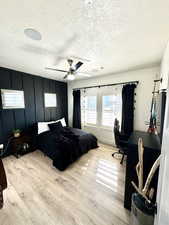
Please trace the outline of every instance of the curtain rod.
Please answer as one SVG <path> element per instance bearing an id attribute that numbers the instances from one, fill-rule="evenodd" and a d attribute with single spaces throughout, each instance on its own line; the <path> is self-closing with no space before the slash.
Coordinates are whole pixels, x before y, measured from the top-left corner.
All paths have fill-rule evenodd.
<path id="1" fill-rule="evenodd" d="M 140 82 L 138 81 L 129 81 L 131 82 L 127 82 L 115 83 L 111 84 L 99 85 L 86 87 L 76 88 L 73 89 L 73 91 L 77 90 L 86 89 L 93 88 L 97 88 L 98 86 L 98 88 L 102 87 L 111 86 L 119 85 L 132 84 L 136 84 L 136 85 Z"/>

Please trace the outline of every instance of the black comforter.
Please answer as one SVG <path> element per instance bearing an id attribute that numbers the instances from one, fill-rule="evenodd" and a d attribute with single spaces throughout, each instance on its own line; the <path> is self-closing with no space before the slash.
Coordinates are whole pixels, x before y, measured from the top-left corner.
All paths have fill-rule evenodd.
<path id="1" fill-rule="evenodd" d="M 38 135 L 38 146 L 37 146 L 42 152 L 53 160 L 53 165 L 60 170 L 63 170 L 67 168 L 70 164 L 76 160 L 82 155 L 87 152 L 91 149 L 98 147 L 96 137 L 93 135 L 85 132 L 79 129 L 64 127 L 59 133 L 55 132 L 48 131 Z"/>

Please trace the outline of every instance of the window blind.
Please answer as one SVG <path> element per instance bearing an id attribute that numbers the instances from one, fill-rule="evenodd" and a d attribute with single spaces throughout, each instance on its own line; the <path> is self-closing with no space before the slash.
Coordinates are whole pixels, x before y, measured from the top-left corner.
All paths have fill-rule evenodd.
<path id="1" fill-rule="evenodd" d="M 102 96 L 102 125 L 104 126 L 113 127 L 115 118 L 118 118 L 120 121 L 121 119 L 122 103 L 121 96 L 117 95 L 106 95 Z"/>
<path id="2" fill-rule="evenodd" d="M 52 93 L 46 93 L 44 94 L 45 100 L 45 107 L 56 107 L 57 105 L 57 99 L 56 94 Z"/>
<path id="3" fill-rule="evenodd" d="M 5 109 L 23 108 L 25 108 L 24 96 L 24 92 L 22 91 L 17 90 L 13 90 L 1 89 L 2 104 L 2 108 Z"/>
<path id="4" fill-rule="evenodd" d="M 85 123 L 88 124 L 96 124 L 97 118 L 97 106 L 96 108 L 97 101 L 97 97 L 95 96 L 86 96 L 85 99 Z"/>

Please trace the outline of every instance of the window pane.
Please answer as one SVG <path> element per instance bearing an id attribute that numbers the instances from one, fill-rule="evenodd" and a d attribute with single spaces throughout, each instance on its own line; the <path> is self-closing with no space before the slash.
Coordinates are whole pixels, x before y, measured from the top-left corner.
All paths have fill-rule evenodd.
<path id="1" fill-rule="evenodd" d="M 110 126 L 113 127 L 115 118 L 118 118 L 119 121 L 121 118 L 121 107 L 122 103 L 121 100 L 121 96 L 115 95 L 110 95 L 108 96 L 103 96 L 102 99 L 102 125 L 106 126 Z"/>
<path id="2" fill-rule="evenodd" d="M 45 95 L 45 107 L 56 107 L 57 105 L 57 101 L 56 94 L 48 93 L 43 94 Z"/>
<path id="3" fill-rule="evenodd" d="M 96 101 L 97 101 L 96 96 L 87 96 L 85 99 L 85 123 L 96 124 L 97 116 L 96 104 L 97 106 Z"/>
<path id="4" fill-rule="evenodd" d="M 15 90 L 11 90 L 1 89 L 2 103 L 3 109 L 21 108 L 24 108 L 25 107 L 24 98 L 24 92 L 22 91 Z"/>

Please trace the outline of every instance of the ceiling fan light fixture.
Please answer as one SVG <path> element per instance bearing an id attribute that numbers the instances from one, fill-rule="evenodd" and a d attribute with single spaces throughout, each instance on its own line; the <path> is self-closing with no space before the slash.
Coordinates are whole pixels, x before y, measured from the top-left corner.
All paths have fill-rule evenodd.
<path id="1" fill-rule="evenodd" d="M 85 0 L 85 4 L 89 5 L 93 4 L 93 0 Z"/>
<path id="2" fill-rule="evenodd" d="M 67 77 L 67 80 L 71 80 L 71 81 L 75 79 L 75 76 L 73 74 L 69 74 Z"/>

